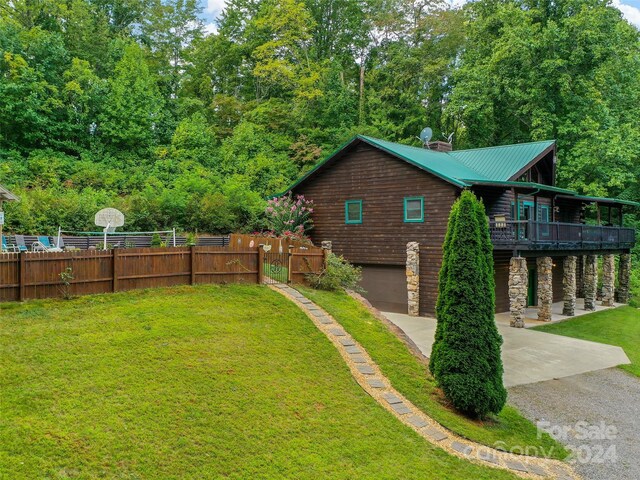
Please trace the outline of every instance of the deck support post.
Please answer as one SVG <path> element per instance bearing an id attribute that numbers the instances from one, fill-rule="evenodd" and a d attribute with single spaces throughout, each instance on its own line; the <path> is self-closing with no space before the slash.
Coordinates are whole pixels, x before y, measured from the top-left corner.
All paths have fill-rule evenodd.
<path id="1" fill-rule="evenodd" d="M 627 304 L 629 301 L 630 281 L 631 263 L 631 254 L 621 254 L 619 258 L 619 276 L 618 281 L 619 287 L 617 293 L 617 298 L 619 303 Z"/>
<path id="2" fill-rule="evenodd" d="M 552 317 L 553 290 L 552 287 L 552 269 L 553 263 L 551 257 L 538 257 L 536 262 L 537 264 L 537 273 L 538 283 L 537 287 L 538 307 L 538 320 L 547 322 L 551 321 Z"/>
<path id="3" fill-rule="evenodd" d="M 408 303 L 408 315 L 413 316 L 419 316 L 419 242 L 408 242 L 406 248 L 406 274 Z"/>
<path id="4" fill-rule="evenodd" d="M 577 260 L 577 256 L 568 256 L 563 258 L 563 300 L 564 302 L 562 314 L 566 316 L 574 316 L 575 312 L 577 283 L 576 280 Z"/>
<path id="5" fill-rule="evenodd" d="M 602 306 L 610 307 L 614 306 L 615 272 L 615 258 L 613 254 L 605 254 L 603 257 L 603 285 Z"/>
<path id="6" fill-rule="evenodd" d="M 597 262 L 597 255 L 586 255 L 585 260 L 583 277 L 584 287 L 584 309 L 588 311 L 595 311 L 596 307 L 597 281 L 598 281 Z"/>
<path id="7" fill-rule="evenodd" d="M 510 313 L 511 315 L 510 326 L 522 329 L 525 325 L 525 311 L 527 304 L 528 280 L 528 275 L 527 262 L 526 258 L 520 257 L 512 257 L 510 261 L 509 276 L 509 281 L 508 285 L 509 289 Z"/>

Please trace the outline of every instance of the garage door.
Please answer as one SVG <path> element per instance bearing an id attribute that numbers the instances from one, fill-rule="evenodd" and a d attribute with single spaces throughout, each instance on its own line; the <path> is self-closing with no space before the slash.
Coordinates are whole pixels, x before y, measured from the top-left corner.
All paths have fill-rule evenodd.
<path id="1" fill-rule="evenodd" d="M 363 295 L 373 306 L 382 311 L 402 313 L 407 313 L 407 294 L 405 266 L 361 265 L 362 269 L 362 276 L 361 287 L 367 291 Z"/>

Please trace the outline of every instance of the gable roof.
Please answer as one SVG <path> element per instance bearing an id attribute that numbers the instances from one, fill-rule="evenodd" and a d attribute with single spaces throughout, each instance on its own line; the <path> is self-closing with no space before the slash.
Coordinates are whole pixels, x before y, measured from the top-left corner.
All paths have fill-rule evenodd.
<path id="1" fill-rule="evenodd" d="M 388 153 L 461 188 L 467 187 L 477 182 L 493 181 L 498 182 L 508 181 L 526 167 L 553 149 L 555 141 L 537 142 L 513 145 L 446 152 L 442 152 L 396 143 L 362 135 L 356 135 L 290 186 L 286 191 L 291 190 L 303 182 L 326 164 L 336 159 L 339 154 L 356 143 L 363 142 L 375 147 Z"/>
<path id="2" fill-rule="evenodd" d="M 564 195 L 589 202 L 597 201 L 640 206 L 638 202 L 580 196 L 574 191 L 549 185 L 527 182 L 516 182 L 517 177 L 546 155 L 555 149 L 555 141 L 551 140 L 509 145 L 443 152 L 391 142 L 362 135 L 357 135 L 344 144 L 300 178 L 283 193 L 288 192 L 302 183 L 324 166 L 339 158 L 341 153 L 358 143 L 363 142 L 388 153 L 461 188 L 477 185 L 530 188 L 534 190 L 542 190 Z"/>

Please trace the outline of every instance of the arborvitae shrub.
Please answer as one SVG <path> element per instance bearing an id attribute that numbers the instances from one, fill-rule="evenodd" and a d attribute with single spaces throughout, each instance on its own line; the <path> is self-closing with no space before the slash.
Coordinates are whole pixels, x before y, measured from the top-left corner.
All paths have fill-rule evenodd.
<path id="1" fill-rule="evenodd" d="M 492 248 L 484 206 L 470 191 L 464 191 L 451 210 L 448 228 L 443 247 L 443 261 L 439 278 L 439 292 L 436 306 L 437 326 L 435 339 L 430 360 L 430 369 L 438 385 L 456 409 L 475 417 L 483 417 L 490 413 L 498 413 L 505 405 L 507 394 L 502 381 L 503 367 L 500 355 L 502 340 L 495 323 L 495 287 Z"/>

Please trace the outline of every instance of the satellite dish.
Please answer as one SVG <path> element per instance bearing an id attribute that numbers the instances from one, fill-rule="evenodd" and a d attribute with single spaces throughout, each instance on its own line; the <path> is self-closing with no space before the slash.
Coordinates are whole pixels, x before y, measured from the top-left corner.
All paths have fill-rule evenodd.
<path id="1" fill-rule="evenodd" d="M 104 227 L 110 231 L 114 231 L 116 227 L 120 227 L 124 225 L 125 218 L 122 212 L 116 209 L 112 208 L 106 208 L 97 212 L 95 216 L 95 225 L 99 226 Z"/>
<path id="2" fill-rule="evenodd" d="M 420 133 L 419 137 L 423 144 L 426 144 L 431 140 L 433 133 L 432 129 L 428 127 L 425 127 Z"/>

